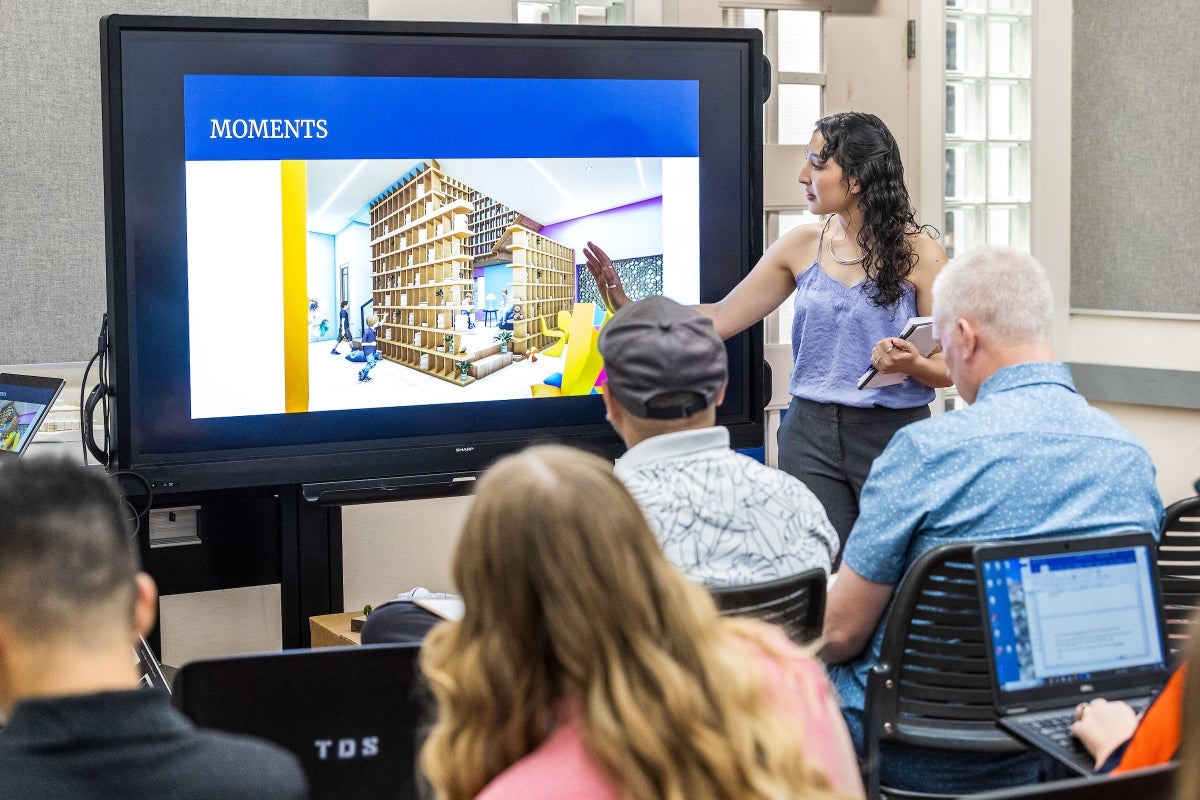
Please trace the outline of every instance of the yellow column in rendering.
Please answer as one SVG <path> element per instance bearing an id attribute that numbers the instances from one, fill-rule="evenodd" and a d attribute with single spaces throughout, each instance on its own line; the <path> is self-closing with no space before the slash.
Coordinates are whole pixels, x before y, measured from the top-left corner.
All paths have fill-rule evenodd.
<path id="1" fill-rule="evenodd" d="M 283 304 L 285 379 L 285 408 L 288 413 L 309 411 L 309 399 L 307 256 L 307 212 L 306 161 L 281 161 L 282 240 L 283 266 Z"/>

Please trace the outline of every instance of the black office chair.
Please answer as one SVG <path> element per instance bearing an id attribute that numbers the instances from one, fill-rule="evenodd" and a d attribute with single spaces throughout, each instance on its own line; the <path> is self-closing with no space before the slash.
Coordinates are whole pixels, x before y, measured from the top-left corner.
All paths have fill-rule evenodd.
<path id="1" fill-rule="evenodd" d="M 881 787 L 879 771 L 880 746 L 883 741 L 937 749 L 1016 754 L 1027 749 L 996 724 L 972 552 L 975 542 L 941 545 L 918 558 L 902 578 L 890 609 L 877 664 L 868 677 L 864 714 L 863 775 L 868 798 L 929 797 L 938 796 Z"/>
<path id="2" fill-rule="evenodd" d="M 174 682 L 173 703 L 199 726 L 262 737 L 282 746 L 299 757 L 308 778 L 312 797 L 324 800 L 375 800 L 379 798 L 417 799 L 416 763 L 418 734 L 432 701 L 427 698 L 418 667 L 419 642 L 282 651 L 199 660 L 182 665 Z"/>
<path id="3" fill-rule="evenodd" d="M 1156 553 L 1168 643 L 1172 654 L 1178 654 L 1184 647 L 1190 635 L 1191 621 L 1200 607 L 1200 495 L 1175 502 L 1167 508 Z"/>
<path id="4" fill-rule="evenodd" d="M 805 644 L 819 637 L 822 631 L 827 579 L 825 571 L 819 567 L 794 575 L 770 581 L 747 585 L 714 588 L 710 590 L 723 616 L 741 615 L 754 617 L 782 626 L 796 644 Z"/>
<path id="5" fill-rule="evenodd" d="M 1139 800 L 1172 800 L 1177 771 L 1175 762 L 1111 776 L 1082 777 L 999 790 L 971 796 L 971 800 L 1128 800 L 1133 797 Z"/>

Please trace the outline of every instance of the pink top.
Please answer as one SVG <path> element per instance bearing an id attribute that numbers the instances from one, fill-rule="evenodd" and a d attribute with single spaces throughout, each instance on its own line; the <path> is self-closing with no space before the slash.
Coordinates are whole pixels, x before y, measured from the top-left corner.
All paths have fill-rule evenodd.
<path id="1" fill-rule="evenodd" d="M 840 711 L 822 666 L 782 637 L 774 644 L 786 654 L 781 662 L 765 655 L 761 657 L 773 700 L 787 709 L 802 732 L 806 757 L 826 773 L 835 789 L 848 797 L 861 798 L 864 794 L 854 750 Z M 621 796 L 616 786 L 584 750 L 576 713 L 572 715 L 535 750 L 513 764 L 494 779 L 477 796 L 478 800 L 557 800 L 566 796 L 576 800 L 620 800 Z"/>

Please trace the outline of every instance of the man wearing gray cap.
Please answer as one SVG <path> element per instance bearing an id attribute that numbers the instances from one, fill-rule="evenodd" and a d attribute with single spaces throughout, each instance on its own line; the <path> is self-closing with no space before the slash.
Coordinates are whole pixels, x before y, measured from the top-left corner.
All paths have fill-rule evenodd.
<path id="1" fill-rule="evenodd" d="M 716 408 L 722 401 L 728 378 L 726 352 L 708 317 L 662 296 L 653 296 L 619 309 L 601 331 L 598 344 L 606 369 L 604 396 L 608 419 L 630 449 L 616 464 L 615 472 L 641 506 L 670 560 L 692 578 L 712 586 L 741 585 L 775 579 L 816 567 L 829 571 L 839 541 L 820 503 L 798 479 L 730 450 L 728 430 L 715 426 Z"/>

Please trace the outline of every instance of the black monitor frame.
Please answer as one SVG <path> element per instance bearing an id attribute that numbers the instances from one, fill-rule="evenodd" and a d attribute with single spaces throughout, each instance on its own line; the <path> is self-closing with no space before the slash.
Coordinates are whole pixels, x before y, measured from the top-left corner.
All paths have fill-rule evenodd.
<path id="1" fill-rule="evenodd" d="M 535 441 L 562 441 L 614 457 L 623 450 L 597 396 L 491 402 L 475 408 L 436 409 L 414 421 L 403 421 L 391 408 L 196 421 L 186 411 L 189 397 L 185 350 L 155 343 L 186 335 L 187 297 L 178 293 L 188 266 L 178 238 L 155 238 L 147 221 L 152 215 L 164 228 L 184 222 L 182 141 L 177 76 L 191 72 L 281 74 L 405 75 L 412 70 L 383 63 L 389 50 L 402 63 L 403 49 L 435 43 L 463 56 L 435 74 L 478 76 L 481 48 L 505 55 L 495 63 L 499 75 L 610 78 L 692 78 L 700 84 L 700 302 L 718 301 L 752 269 L 762 252 L 762 108 L 770 78 L 757 30 L 165 17 L 111 15 L 101 21 L 106 241 L 113 442 L 111 468 L 141 473 L 156 494 L 301 483 L 309 500 L 341 503 L 390 497 L 398 490 L 458 491 L 495 459 Z M 765 393 L 761 323 L 728 340 L 731 386 L 717 420 L 729 429 L 735 448 L 762 445 Z M 362 43 L 380 46 L 373 59 L 355 56 Z M 176 275 L 167 291 L 149 273 Z M 737 65 L 713 75 L 712 64 Z"/>

